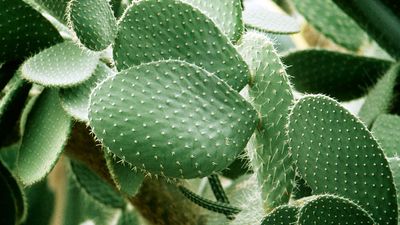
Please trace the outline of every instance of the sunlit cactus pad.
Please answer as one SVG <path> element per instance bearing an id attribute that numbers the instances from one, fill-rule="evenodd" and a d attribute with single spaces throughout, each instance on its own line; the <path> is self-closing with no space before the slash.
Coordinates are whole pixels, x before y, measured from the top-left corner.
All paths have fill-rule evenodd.
<path id="1" fill-rule="evenodd" d="M 215 171 L 219 171 L 227 167 L 244 148 L 252 133 L 258 120 L 256 112 L 251 105 L 219 78 L 196 66 L 181 61 L 162 61 L 142 65 L 126 70 L 106 80 L 95 88 L 91 96 L 89 115 L 90 124 L 96 136 L 111 152 L 134 167 L 156 174 L 160 174 L 170 177 L 189 178 L 206 176 Z"/>
<path id="2" fill-rule="evenodd" d="M 290 116 L 289 129 L 290 146 L 299 171 L 313 191 L 313 194 L 321 194 L 328 193 L 340 195 L 353 201 L 369 212 L 375 221 L 381 224 L 397 224 L 397 210 L 396 193 L 390 168 L 381 148 L 371 134 L 363 124 L 335 101 L 325 96 L 308 96 L 299 100 L 294 107 Z"/>
<path id="3" fill-rule="evenodd" d="M 121 70 L 143 63 L 167 59 L 172 59 L 183 60 L 192 63 L 209 71 L 225 81 L 236 90 L 240 90 L 247 84 L 249 72 L 247 66 L 236 51 L 228 39 L 218 28 L 213 22 L 198 10 L 182 2 L 173 0 L 143 0 L 136 4 L 133 4 L 126 12 L 119 23 L 119 31 L 114 46 L 114 58 L 118 69 Z"/>
<path id="4" fill-rule="evenodd" d="M 32 82 L 46 86 L 57 87 L 67 87 L 79 84 L 88 79 L 92 74 L 98 63 L 99 55 L 79 48 L 78 46 L 71 42 L 64 42 L 42 51 L 25 62 L 20 69 L 22 77 Z"/>

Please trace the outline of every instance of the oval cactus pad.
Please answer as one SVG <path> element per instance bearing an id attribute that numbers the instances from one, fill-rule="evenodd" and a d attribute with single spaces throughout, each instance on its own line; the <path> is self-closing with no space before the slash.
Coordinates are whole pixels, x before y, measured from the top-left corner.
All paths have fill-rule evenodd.
<path id="1" fill-rule="evenodd" d="M 250 104 L 224 82 L 214 75 L 194 65 L 179 61 L 160 61 L 133 67 L 107 79 L 96 87 L 91 95 L 89 114 L 89 122 L 98 139 L 114 154 L 134 167 L 154 174 L 158 174 L 170 177 L 189 178 L 206 176 L 215 171 L 219 171 L 227 167 L 244 148 L 254 130 L 258 120 L 256 112 Z"/>

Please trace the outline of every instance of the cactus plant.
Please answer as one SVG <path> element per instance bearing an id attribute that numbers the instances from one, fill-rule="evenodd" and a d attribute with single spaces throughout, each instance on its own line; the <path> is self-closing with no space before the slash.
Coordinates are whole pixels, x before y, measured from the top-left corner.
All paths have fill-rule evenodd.
<path id="1" fill-rule="evenodd" d="M 299 0 L 270 1 L 248 0 L 0 0 L 0 201 L 0 224 L 10 225 L 37 224 L 161 225 L 174 224 L 178 225 L 357 224 L 397 225 L 399 221 L 400 188 L 399 131 L 399 44 L 399 5 L 392 1 L 365 0 L 362 4 L 356 1 L 325 0 L 321 1 Z"/>

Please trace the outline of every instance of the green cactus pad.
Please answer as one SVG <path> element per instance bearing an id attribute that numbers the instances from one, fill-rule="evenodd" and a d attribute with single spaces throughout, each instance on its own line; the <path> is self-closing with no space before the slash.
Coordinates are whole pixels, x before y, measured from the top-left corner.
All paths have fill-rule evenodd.
<path id="1" fill-rule="evenodd" d="M 386 156 L 389 157 L 400 156 L 400 116 L 386 114 L 382 114 L 376 119 L 373 125 L 372 130 L 373 135 L 377 139 L 381 146 Z"/>
<path id="2" fill-rule="evenodd" d="M 129 166 L 130 165 L 123 165 L 122 160 L 118 158 L 114 160 L 110 155 L 106 154 L 105 155 L 108 169 L 115 184 L 119 191 L 129 196 L 133 196 L 137 194 L 142 184 L 144 179 L 144 175 L 141 173 L 136 172 L 132 170 Z"/>
<path id="3" fill-rule="evenodd" d="M 83 50 L 71 42 L 64 42 L 44 50 L 26 61 L 20 68 L 21 76 L 30 81 L 44 86 L 57 87 L 67 87 L 79 84 L 90 78 L 98 63 L 99 59 L 99 54 L 94 53 Z"/>
<path id="4" fill-rule="evenodd" d="M 384 60 L 359 56 L 348 54 L 325 50 L 312 49 L 293 52 L 288 54 L 281 59 L 288 66 L 287 71 L 291 76 L 296 90 L 303 92 L 316 94 L 321 93 L 328 95 L 342 101 L 346 101 L 363 96 L 370 86 L 374 85 L 377 81 L 390 67 L 392 62 Z"/>
<path id="5" fill-rule="evenodd" d="M 2 209 L 0 215 L 0 224 L 19 224 L 25 220 L 27 207 L 26 208 L 25 196 L 23 191 L 18 181 L 5 165 L 0 161 L 0 196 Z"/>
<path id="6" fill-rule="evenodd" d="M 292 166 L 292 161 L 288 150 L 286 130 L 287 119 L 289 112 L 289 108 L 293 101 L 293 97 L 290 84 L 287 77 L 285 70 L 273 46 L 272 42 L 268 40 L 264 34 L 254 32 L 250 32 L 244 35 L 242 43 L 238 48 L 243 57 L 249 65 L 253 75 L 253 81 L 250 87 L 250 95 L 252 103 L 261 115 L 261 128 L 256 131 L 256 145 L 255 152 L 249 153 L 255 156 L 250 158 L 254 169 L 257 171 L 258 180 L 262 188 L 262 195 L 264 204 L 264 208 L 268 211 L 277 206 L 288 202 L 294 181 L 294 172 Z"/>
<path id="7" fill-rule="evenodd" d="M 48 21 L 38 12 L 21 0 L 0 0 L 0 33 L 1 41 L 0 62 L 4 62 L 15 59 L 22 59 L 43 49 L 51 46 L 62 41 L 62 39 L 55 27 Z"/>
<path id="8" fill-rule="evenodd" d="M 321 0 L 317 1 L 313 0 L 292 0 L 296 8 L 305 18 L 310 24 L 327 37 L 336 43 L 350 50 L 356 51 L 363 43 L 367 41 L 367 36 L 359 26 L 348 16 L 338 7 L 330 0 Z"/>
<path id="9" fill-rule="evenodd" d="M 104 64 L 99 62 L 96 69 L 91 77 L 86 81 L 74 87 L 64 89 L 60 89 L 59 93 L 62 105 L 65 111 L 70 115 L 76 119 L 80 121 L 88 121 L 88 117 L 89 97 L 91 92 L 96 86 L 99 83 L 106 78 L 110 76 L 115 73 L 111 69 Z"/>
<path id="10" fill-rule="evenodd" d="M 289 205 L 283 205 L 276 208 L 265 217 L 262 222 L 261 225 L 289 225 L 296 224 L 297 220 L 297 216 L 299 209 L 298 207 Z"/>
<path id="11" fill-rule="evenodd" d="M 125 208 L 125 203 L 122 197 L 112 187 L 84 165 L 78 162 L 70 160 L 71 169 L 74 175 L 75 180 L 76 180 L 78 185 L 91 197 L 98 202 L 107 206 L 115 208 Z"/>
<path id="12" fill-rule="evenodd" d="M 186 61 L 197 65 L 214 74 L 226 82 L 236 90 L 240 90 L 248 83 L 249 77 L 249 72 L 247 66 L 230 42 L 221 32 L 214 23 L 199 11 L 191 6 L 184 3 L 172 0 L 143 0 L 136 4 L 133 4 L 126 12 L 119 23 L 119 30 L 114 47 L 114 58 L 116 62 L 116 66 L 120 70 L 126 69 L 134 65 L 139 65 L 143 63 L 167 59 L 174 59 Z"/>
<path id="13" fill-rule="evenodd" d="M 371 126 L 377 117 L 381 114 L 388 113 L 391 107 L 392 102 L 394 97 L 394 89 L 398 78 L 400 73 L 400 63 L 396 63 L 398 64 L 393 65 L 389 71 L 381 78 L 380 78 L 376 84 L 369 92 L 364 103 L 359 112 L 359 116 L 364 123 L 369 127 Z"/>
<path id="14" fill-rule="evenodd" d="M 71 123 L 70 117 L 66 115 L 60 104 L 56 90 L 45 89 L 36 101 L 28 116 L 17 161 L 17 173 L 21 180 L 26 185 L 30 185 L 39 181 L 47 175 L 52 169 L 60 156 L 68 137 L 70 131 Z"/>
<path id="15" fill-rule="evenodd" d="M 217 0 L 219 1 L 211 0 L 181 0 L 181 1 L 189 4 L 198 9 L 212 20 L 215 24 L 231 41 L 235 42 L 239 40 L 244 30 L 242 18 L 242 11 L 241 0 Z"/>
<path id="16" fill-rule="evenodd" d="M 252 133 L 258 120 L 255 110 L 235 91 L 217 77 L 194 65 L 179 61 L 161 61 L 133 67 L 107 79 L 96 87 L 91 95 L 89 114 L 89 123 L 98 139 L 114 154 L 130 164 L 135 168 L 170 177 L 181 177 L 186 178 L 203 177 L 227 167 L 244 148 Z"/>
<path id="17" fill-rule="evenodd" d="M 372 225 L 376 224 L 369 214 L 362 208 L 350 200 L 348 199 L 330 195 L 322 195 L 306 203 L 301 209 L 298 215 L 298 220 L 296 224 L 301 225 L 319 224 L 330 225 L 343 225 L 347 224 L 358 225 Z"/>
<path id="18" fill-rule="evenodd" d="M 369 212 L 378 224 L 397 224 L 397 213 L 396 191 L 389 166 L 381 148 L 366 127 L 355 117 L 335 101 L 325 96 L 308 96 L 299 100 L 294 107 L 289 118 L 289 128 L 290 146 L 299 171 L 313 191 L 313 195 L 327 193 L 340 195 L 353 201 Z"/>
<path id="19" fill-rule="evenodd" d="M 47 225 L 51 223 L 52 215 L 55 208 L 55 193 L 49 187 L 47 183 L 47 179 L 33 185 L 26 189 L 25 188 L 27 198 L 28 206 L 28 212 L 26 220 L 23 224 L 26 225 Z"/>
<path id="20" fill-rule="evenodd" d="M 117 225 L 139 225 L 140 223 L 137 214 L 135 212 L 127 210 L 124 210 L 121 214 L 120 219 L 119 217 Z"/>
<path id="21" fill-rule="evenodd" d="M 71 0 L 68 6 L 68 21 L 72 30 L 74 30 L 81 43 L 86 47 L 97 52 L 103 50 L 113 43 L 117 32 L 117 23 L 110 5 L 107 0 Z"/>
<path id="22" fill-rule="evenodd" d="M 388 158 L 388 161 L 393 175 L 394 181 L 397 191 L 397 201 L 398 205 L 399 217 L 400 217 L 400 158 L 398 157 L 391 157 L 393 158 Z M 398 219 L 400 220 L 400 218 Z"/>
<path id="23" fill-rule="evenodd" d="M 289 16 L 285 15 L 281 13 L 277 13 L 270 10 L 262 4 L 256 1 L 247 1 L 244 5 L 243 18 L 245 25 L 251 28 L 261 31 L 269 33 L 284 34 L 291 34 L 300 32 L 300 24 L 293 18 Z"/>
<path id="24" fill-rule="evenodd" d="M 20 118 L 26 102 L 30 90 L 32 85 L 23 80 L 17 76 L 13 76 L 15 77 L 10 81 L 10 88 L 2 98 L 0 102 L 0 146 L 6 146 L 14 143 L 18 141 L 20 137 L 20 132 L 18 122 Z"/>
<path id="25" fill-rule="evenodd" d="M 68 3 L 71 0 L 32 0 L 35 2 L 39 5 L 48 13 L 58 20 L 60 22 L 66 24 L 66 15 L 67 15 L 66 11 Z"/>
<path id="26" fill-rule="evenodd" d="M 355 0 L 333 0 L 332 2 L 337 5 L 353 19 L 383 48 L 396 59 L 400 59 L 400 42 L 398 41 L 400 38 L 400 11 L 399 2 L 395 0 L 365 0 L 361 1 Z"/>

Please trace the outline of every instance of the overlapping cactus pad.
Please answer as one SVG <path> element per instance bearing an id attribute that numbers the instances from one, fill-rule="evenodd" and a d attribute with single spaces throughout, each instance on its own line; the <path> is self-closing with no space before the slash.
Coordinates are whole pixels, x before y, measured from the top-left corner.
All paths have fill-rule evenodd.
<path id="1" fill-rule="evenodd" d="M 114 154 L 134 167 L 153 173 L 173 177 L 189 178 L 207 176 L 213 172 L 225 169 L 244 148 L 253 131 L 258 120 L 257 115 L 253 107 L 223 81 L 214 75 L 196 66 L 180 61 L 160 61 L 133 67 L 107 79 L 96 87 L 91 96 L 89 116 L 90 124 L 98 139 Z"/>
<path id="2" fill-rule="evenodd" d="M 133 4 L 126 12 L 119 23 L 119 31 L 114 46 L 114 57 L 118 70 L 126 69 L 134 65 L 139 65 L 143 63 L 167 59 L 172 59 L 183 60 L 197 65 L 216 75 L 225 81 L 236 90 L 240 90 L 247 84 L 249 72 L 247 66 L 236 51 L 228 39 L 213 22 L 198 10 L 184 3 L 173 0 L 143 0 L 136 4 Z"/>
<path id="3" fill-rule="evenodd" d="M 354 201 L 370 213 L 373 219 L 380 224 L 397 224 L 398 214 L 397 210 L 396 193 L 390 168 L 381 148 L 364 125 L 335 101 L 324 96 L 309 96 L 303 98 L 296 103 L 290 116 L 289 131 L 290 145 L 299 171 L 308 184 L 312 189 L 314 194 L 330 193 L 339 195 Z"/>

